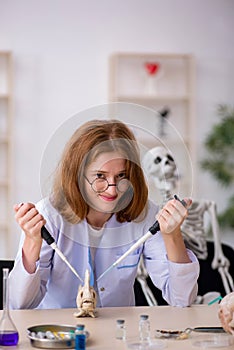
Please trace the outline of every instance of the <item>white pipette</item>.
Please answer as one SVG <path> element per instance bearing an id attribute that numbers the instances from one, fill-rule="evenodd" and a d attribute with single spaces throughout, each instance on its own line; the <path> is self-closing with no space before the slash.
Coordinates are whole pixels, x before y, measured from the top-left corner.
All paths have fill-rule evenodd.
<path id="1" fill-rule="evenodd" d="M 97 282 L 98 281 L 107 273 L 116 266 L 132 252 L 142 244 L 150 237 L 160 230 L 160 226 L 158 221 L 156 221 L 149 229 L 149 231 L 145 234 L 132 245 L 123 255 L 119 258 L 108 268 L 97 278 Z"/>
<path id="2" fill-rule="evenodd" d="M 97 282 L 98 281 L 106 274 L 116 266 L 132 252 L 142 244 L 150 237 L 155 234 L 160 230 L 160 226 L 158 220 L 156 220 L 154 224 L 150 227 L 147 233 L 145 234 L 132 245 L 123 255 L 119 258 L 109 267 L 97 278 Z M 174 195 L 174 198 L 179 201 L 186 207 L 186 203 L 184 200 L 180 200 L 177 195 Z"/>
<path id="3" fill-rule="evenodd" d="M 44 225 L 41 229 L 41 235 L 43 239 L 47 242 L 47 244 L 51 246 L 60 257 L 67 265 L 71 271 L 75 274 L 78 279 L 83 283 L 83 281 L 77 272 L 74 268 L 68 261 L 67 259 L 58 247 L 54 239 Z"/>

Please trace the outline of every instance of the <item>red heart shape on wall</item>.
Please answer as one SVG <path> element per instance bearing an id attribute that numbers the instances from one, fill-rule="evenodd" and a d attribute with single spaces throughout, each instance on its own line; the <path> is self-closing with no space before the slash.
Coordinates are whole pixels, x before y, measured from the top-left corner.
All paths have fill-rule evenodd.
<path id="1" fill-rule="evenodd" d="M 159 63 L 147 62 L 145 64 L 146 71 L 147 71 L 149 75 L 153 75 L 157 73 L 160 67 L 160 64 Z"/>

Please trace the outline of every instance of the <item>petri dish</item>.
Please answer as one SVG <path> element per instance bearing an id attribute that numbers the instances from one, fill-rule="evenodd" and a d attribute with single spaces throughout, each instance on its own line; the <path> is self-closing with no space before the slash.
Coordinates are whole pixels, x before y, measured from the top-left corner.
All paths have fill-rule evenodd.
<path id="1" fill-rule="evenodd" d="M 201 334 L 194 336 L 191 337 L 191 342 L 194 347 L 197 347 L 202 349 L 206 349 L 213 348 L 211 349 L 218 348 L 216 349 L 232 346 L 234 345 L 234 337 L 231 335 L 227 333 L 214 333 L 210 334 L 206 333 L 208 334 Z"/>
<path id="2" fill-rule="evenodd" d="M 142 342 L 135 340 L 137 341 L 132 340 L 134 341 L 127 341 L 127 349 L 136 350 L 154 350 L 163 349 L 167 347 L 167 344 L 165 340 L 151 340 L 148 342 Z"/>
<path id="3" fill-rule="evenodd" d="M 27 328 L 28 337 L 32 346 L 32 347 L 50 349 L 75 349 L 75 341 L 74 334 L 76 327 L 69 325 L 46 324 L 44 325 L 38 325 Z M 48 338 L 46 335 L 47 331 L 51 333 L 55 336 L 52 338 Z M 86 331 L 86 337 L 88 341 L 89 333 L 90 332 Z M 39 333 L 41 333 L 42 337 L 38 337 Z"/>

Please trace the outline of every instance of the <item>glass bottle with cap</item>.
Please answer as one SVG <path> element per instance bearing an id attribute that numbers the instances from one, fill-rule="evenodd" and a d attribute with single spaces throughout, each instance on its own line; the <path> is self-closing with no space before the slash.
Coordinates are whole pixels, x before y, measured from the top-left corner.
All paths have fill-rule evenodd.
<path id="1" fill-rule="evenodd" d="M 116 336 L 115 334 L 116 339 L 125 340 L 126 340 L 126 331 L 125 320 L 121 319 L 117 319 L 119 320 L 116 320 Z"/>
<path id="2" fill-rule="evenodd" d="M 75 350 L 85 350 L 86 348 L 86 337 L 85 326 L 83 324 L 79 324 L 76 326 L 75 335 Z"/>
<path id="3" fill-rule="evenodd" d="M 149 341 L 150 339 L 150 325 L 149 316 L 147 315 L 140 315 L 139 326 L 139 336 L 141 341 Z"/>

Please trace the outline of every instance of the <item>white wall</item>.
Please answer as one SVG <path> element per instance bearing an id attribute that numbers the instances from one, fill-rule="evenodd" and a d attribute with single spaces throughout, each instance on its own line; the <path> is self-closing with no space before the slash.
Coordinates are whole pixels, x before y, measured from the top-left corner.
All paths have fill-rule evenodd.
<path id="1" fill-rule="evenodd" d="M 202 144 L 205 136 L 217 119 L 215 112 L 218 103 L 233 104 L 234 78 L 234 43 L 233 34 L 234 12 L 234 0 L 228 0 L 67 0 L 0 0 L 0 50 L 12 50 L 14 55 L 14 192 L 13 202 L 31 201 L 35 202 L 41 198 L 39 179 L 41 157 L 47 143 L 54 132 L 65 120 L 84 109 L 107 102 L 108 94 L 108 58 L 111 53 L 120 51 L 139 52 L 161 52 L 194 53 L 197 63 L 196 115 L 198 124 L 197 137 L 198 154 L 201 158 L 204 150 Z M 208 175 L 199 171 L 198 178 L 199 183 L 198 196 L 218 201 L 218 210 L 224 209 L 229 193 L 218 187 L 216 182 Z M 19 233 L 18 227 L 13 223 L 15 232 L 11 256 L 15 254 Z"/>

